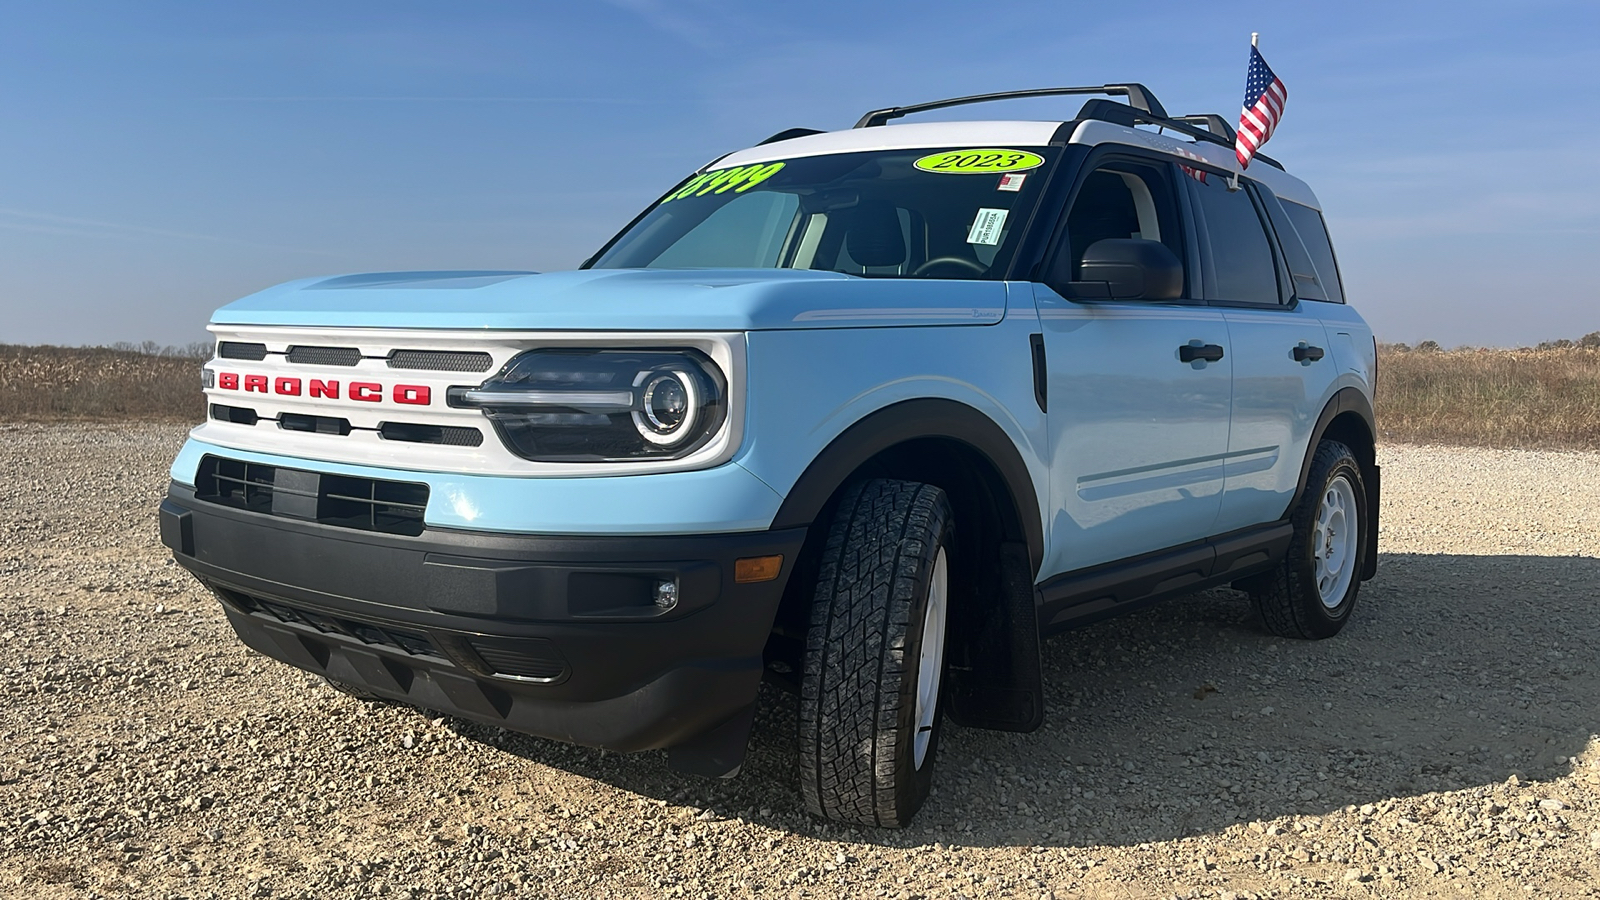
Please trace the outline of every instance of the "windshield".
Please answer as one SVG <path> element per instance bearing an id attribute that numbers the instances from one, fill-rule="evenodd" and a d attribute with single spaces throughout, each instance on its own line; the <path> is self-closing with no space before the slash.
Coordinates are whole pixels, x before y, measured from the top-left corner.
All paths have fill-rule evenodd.
<path id="1" fill-rule="evenodd" d="M 666 195 L 594 260 L 593 268 L 782 268 L 830 271 L 866 277 L 993 279 L 1002 278 L 1042 187 L 1043 173 L 1058 151 L 1052 148 L 922 148 L 814 156 L 712 170 L 695 176 Z"/>

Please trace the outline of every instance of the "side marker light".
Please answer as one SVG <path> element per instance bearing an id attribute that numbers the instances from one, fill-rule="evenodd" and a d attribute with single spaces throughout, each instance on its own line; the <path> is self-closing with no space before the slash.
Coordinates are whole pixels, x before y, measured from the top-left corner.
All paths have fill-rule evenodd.
<path id="1" fill-rule="evenodd" d="M 737 559 L 735 565 L 734 579 L 736 583 L 756 583 L 774 580 L 780 575 L 783 561 L 783 555 L 768 556 Z"/>

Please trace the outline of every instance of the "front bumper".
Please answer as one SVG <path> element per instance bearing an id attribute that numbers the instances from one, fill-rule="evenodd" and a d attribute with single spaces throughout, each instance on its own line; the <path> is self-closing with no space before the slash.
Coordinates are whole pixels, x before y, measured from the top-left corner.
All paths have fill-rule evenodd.
<path id="1" fill-rule="evenodd" d="M 179 562 L 215 593 L 239 638 L 263 654 L 392 700 L 543 737 L 622 752 L 683 745 L 749 713 L 762 675 L 762 653 L 805 529 L 693 536 L 575 537 L 512 535 L 426 527 L 419 536 L 389 535 L 265 515 L 196 499 L 195 489 L 174 482 L 160 508 L 161 537 Z M 777 580 L 741 585 L 733 579 L 735 559 L 782 554 L 784 561 Z M 654 605 L 654 585 L 663 579 L 678 583 L 678 604 L 665 613 Z"/>

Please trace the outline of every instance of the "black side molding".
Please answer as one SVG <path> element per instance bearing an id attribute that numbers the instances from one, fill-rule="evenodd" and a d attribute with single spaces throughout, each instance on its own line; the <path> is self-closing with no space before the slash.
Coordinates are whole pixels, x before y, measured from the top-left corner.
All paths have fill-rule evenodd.
<path id="1" fill-rule="evenodd" d="M 1041 625 L 1045 631 L 1055 631 L 1117 615 L 1178 595 L 1213 587 L 1264 571 L 1284 558 L 1294 529 L 1287 519 L 1240 530 L 1205 540 L 1067 573 L 1038 586 Z"/>

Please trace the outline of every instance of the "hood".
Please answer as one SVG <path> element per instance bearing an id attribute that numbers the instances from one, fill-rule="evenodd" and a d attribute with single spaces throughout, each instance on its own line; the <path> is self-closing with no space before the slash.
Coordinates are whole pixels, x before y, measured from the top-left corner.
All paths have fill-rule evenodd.
<path id="1" fill-rule="evenodd" d="M 829 272 L 776 269 L 679 270 L 599 269 L 550 273 L 491 271 L 382 273 L 306 279 L 275 286 L 222 307 L 212 317 L 213 324 L 451 329 L 724 331 L 997 323 L 1006 311 L 1003 282 L 864 278 Z"/>

